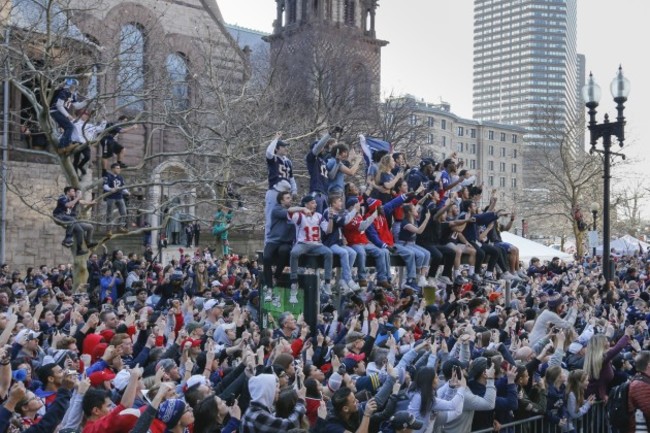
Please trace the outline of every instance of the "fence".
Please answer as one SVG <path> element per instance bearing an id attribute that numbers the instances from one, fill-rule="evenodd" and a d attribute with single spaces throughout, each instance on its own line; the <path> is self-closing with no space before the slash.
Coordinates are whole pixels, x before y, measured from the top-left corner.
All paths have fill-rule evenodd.
<path id="1" fill-rule="evenodd" d="M 607 420 L 605 403 L 597 401 L 585 415 L 577 419 L 572 420 L 573 429 L 569 430 L 560 428 L 557 424 L 550 423 L 545 416 L 537 416 L 501 425 L 500 433 L 559 433 L 565 431 L 569 431 L 577 433 L 609 433 L 611 430 Z M 473 431 L 472 433 L 494 433 L 494 428 Z"/>

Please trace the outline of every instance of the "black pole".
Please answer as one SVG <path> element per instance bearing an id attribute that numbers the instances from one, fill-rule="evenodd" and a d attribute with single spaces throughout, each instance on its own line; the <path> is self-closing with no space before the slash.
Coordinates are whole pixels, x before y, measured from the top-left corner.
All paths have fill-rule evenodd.
<path id="1" fill-rule="evenodd" d="M 593 221 L 593 231 L 596 232 L 597 232 L 597 211 L 593 210 L 595 211 L 592 211 Z M 595 260 L 597 253 L 597 245 L 594 245 L 593 250 L 593 254 L 592 256 Z"/>
<path id="2" fill-rule="evenodd" d="M 603 256 L 602 261 L 604 277 L 607 282 L 611 280 L 612 276 L 610 266 L 610 184 L 611 176 L 610 172 L 611 154 L 611 134 L 606 132 L 603 136 L 603 144 L 604 150 L 603 154 L 604 158 L 604 171 L 603 175 L 604 183 L 604 188 L 603 231 Z M 604 124 L 606 125 L 610 122 L 606 115 L 605 117 Z"/>

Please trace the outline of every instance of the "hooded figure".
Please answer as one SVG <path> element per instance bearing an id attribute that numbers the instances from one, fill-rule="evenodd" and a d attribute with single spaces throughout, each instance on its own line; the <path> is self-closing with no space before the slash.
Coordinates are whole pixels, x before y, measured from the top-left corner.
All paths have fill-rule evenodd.
<path id="1" fill-rule="evenodd" d="M 277 417 L 273 415 L 273 410 L 275 401 L 279 393 L 279 386 L 277 377 L 273 374 L 261 374 L 250 379 L 248 384 L 251 401 L 249 406 L 241 421 L 240 430 L 241 433 L 256 433 L 262 431 L 266 433 L 282 433 L 294 428 L 300 428 L 300 419 L 306 412 L 305 402 L 302 398 L 298 399 L 293 411 L 287 418 Z"/>

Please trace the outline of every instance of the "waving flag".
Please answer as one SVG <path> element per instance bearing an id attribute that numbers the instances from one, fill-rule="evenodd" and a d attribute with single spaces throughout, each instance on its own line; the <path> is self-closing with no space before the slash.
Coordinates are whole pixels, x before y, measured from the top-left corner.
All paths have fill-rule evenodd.
<path id="1" fill-rule="evenodd" d="M 375 138 L 362 136 L 361 134 L 360 139 L 360 145 L 363 152 L 364 160 L 366 164 L 366 174 L 373 161 L 372 156 L 375 152 L 382 151 L 388 153 L 392 153 L 392 145 L 385 141 Z"/>

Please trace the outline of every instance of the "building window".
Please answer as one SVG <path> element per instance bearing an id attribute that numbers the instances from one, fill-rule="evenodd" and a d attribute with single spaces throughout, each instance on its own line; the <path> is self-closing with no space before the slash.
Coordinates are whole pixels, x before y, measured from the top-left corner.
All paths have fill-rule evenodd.
<path id="1" fill-rule="evenodd" d="M 434 127 L 434 118 L 430 116 L 429 116 L 427 120 L 427 125 L 430 127 Z"/>
<path id="2" fill-rule="evenodd" d="M 142 95 L 144 88 L 144 72 L 145 38 L 144 33 L 140 26 L 133 24 L 127 24 L 122 27 L 120 33 L 120 51 L 118 55 L 119 65 L 117 76 L 117 80 L 119 84 L 117 95 L 117 99 L 118 109 L 127 107 L 131 109 L 140 111 L 144 109 L 144 101 Z"/>
<path id="3" fill-rule="evenodd" d="M 446 130 L 446 119 L 441 119 L 441 129 Z"/>
<path id="4" fill-rule="evenodd" d="M 470 137 L 472 138 L 476 138 L 476 130 L 475 128 L 471 128 L 470 131 Z"/>
<path id="5" fill-rule="evenodd" d="M 434 138 L 433 134 L 428 134 L 427 137 L 426 143 L 429 144 L 433 144 L 434 140 Z"/>
<path id="6" fill-rule="evenodd" d="M 517 158 L 517 149 L 513 149 L 513 158 Z"/>
<path id="7" fill-rule="evenodd" d="M 445 147 L 446 147 L 447 141 L 446 143 L 447 139 L 446 141 L 446 136 L 442 136 L 441 139 L 442 137 L 442 146 Z"/>
<path id="8" fill-rule="evenodd" d="M 418 118 L 417 115 L 413 114 L 411 114 L 409 123 L 413 126 L 416 125 L 417 125 Z"/>
<path id="9" fill-rule="evenodd" d="M 507 171 L 506 170 L 506 163 L 504 162 L 500 162 L 500 170 L 498 171 L 503 172 Z"/>
<path id="10" fill-rule="evenodd" d="M 461 126 L 460 125 L 457 129 L 457 135 L 459 136 L 463 136 L 464 134 L 464 128 Z"/>
<path id="11" fill-rule="evenodd" d="M 476 160 L 472 159 L 471 161 L 470 159 L 470 169 L 476 169 Z"/>
<path id="12" fill-rule="evenodd" d="M 490 145 L 488 148 L 488 155 L 493 156 L 494 154 L 494 146 Z"/>
<path id="13" fill-rule="evenodd" d="M 97 65 L 93 65 L 87 87 L 86 97 L 91 100 L 96 98 L 98 96 L 99 92 L 98 72 L 99 72 Z"/>
<path id="14" fill-rule="evenodd" d="M 512 164 L 512 173 L 517 173 L 517 164 Z"/>
<path id="15" fill-rule="evenodd" d="M 512 188 L 517 188 L 517 178 L 512 178 L 511 181 Z"/>
<path id="16" fill-rule="evenodd" d="M 287 5 L 287 22 L 288 24 L 295 23 L 297 20 L 297 1 L 295 0 L 288 0 Z"/>
<path id="17" fill-rule="evenodd" d="M 500 141 L 505 142 L 506 140 L 506 133 L 500 133 Z"/>
<path id="18" fill-rule="evenodd" d="M 345 24 L 351 26 L 355 26 L 356 24 L 356 19 L 355 15 L 356 11 L 356 0 L 345 0 Z"/>
<path id="19" fill-rule="evenodd" d="M 515 144 L 517 143 L 518 137 L 516 134 L 512 134 L 512 143 Z"/>
<path id="20" fill-rule="evenodd" d="M 490 131 L 492 130 L 488 131 L 488 139 L 493 140 L 494 140 L 494 131 Z"/>
<path id="21" fill-rule="evenodd" d="M 504 177 L 500 177 L 500 187 L 505 188 L 506 184 L 506 178 Z"/>
<path id="22" fill-rule="evenodd" d="M 170 108 L 177 110 L 186 110 L 189 106 L 189 97 L 188 74 L 188 65 L 184 55 L 177 53 L 168 54 L 166 61 L 166 68 L 170 81 L 171 89 Z"/>
<path id="23" fill-rule="evenodd" d="M 488 170 L 490 171 L 494 171 L 494 161 L 488 161 Z"/>
<path id="24" fill-rule="evenodd" d="M 506 149 L 505 147 L 501 147 L 501 157 L 506 157 Z"/>
<path id="25" fill-rule="evenodd" d="M 459 152 L 463 152 L 463 143 L 461 142 L 457 144 L 457 151 Z"/>
<path id="26" fill-rule="evenodd" d="M 488 179 L 488 185 L 490 186 L 494 186 L 494 176 L 489 176 Z"/>
<path id="27" fill-rule="evenodd" d="M 473 143 L 469 146 L 471 146 L 470 149 L 471 154 L 476 154 L 476 143 Z"/>

